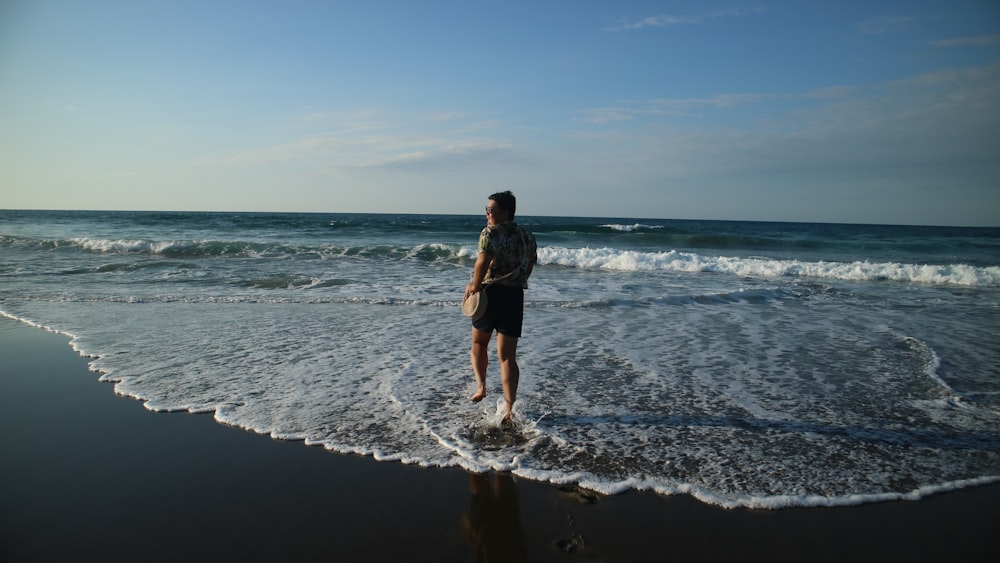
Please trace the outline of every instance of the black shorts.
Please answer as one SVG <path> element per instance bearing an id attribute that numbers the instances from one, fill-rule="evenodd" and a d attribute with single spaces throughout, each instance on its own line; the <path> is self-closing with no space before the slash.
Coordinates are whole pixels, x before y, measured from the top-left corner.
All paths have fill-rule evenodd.
<path id="1" fill-rule="evenodd" d="M 488 300 L 486 312 L 480 319 L 473 321 L 473 326 L 478 330 L 491 333 L 495 330 L 504 335 L 514 337 L 520 337 L 523 323 L 524 295 L 524 288 L 495 285 L 486 285 L 482 291 L 486 291 Z"/>

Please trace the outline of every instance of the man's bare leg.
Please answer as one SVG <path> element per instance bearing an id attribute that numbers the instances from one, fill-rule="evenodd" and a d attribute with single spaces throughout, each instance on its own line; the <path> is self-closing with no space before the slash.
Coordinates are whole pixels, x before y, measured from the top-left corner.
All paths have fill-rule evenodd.
<path id="1" fill-rule="evenodd" d="M 516 360 L 518 338 L 498 333 L 497 339 L 498 349 L 498 356 L 501 372 L 501 380 L 505 396 L 506 408 L 503 420 L 510 421 L 512 417 L 512 410 L 516 397 L 519 380 L 519 367 Z"/>
<path id="2" fill-rule="evenodd" d="M 492 333 L 482 331 L 472 328 L 472 344 L 470 354 L 471 363 L 477 385 L 476 393 L 471 398 L 472 402 L 480 402 L 486 395 L 486 378 L 488 363 L 488 346 Z"/>

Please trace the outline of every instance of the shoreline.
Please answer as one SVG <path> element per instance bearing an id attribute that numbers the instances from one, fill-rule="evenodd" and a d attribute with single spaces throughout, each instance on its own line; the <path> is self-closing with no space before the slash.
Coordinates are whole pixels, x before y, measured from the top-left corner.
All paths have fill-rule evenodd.
<path id="1" fill-rule="evenodd" d="M 0 422 L 4 431 L 4 463 L 0 465 L 0 558 L 6 561 L 54 561 L 70 559 L 219 560 L 480 561 L 719 561 L 757 557 L 775 561 L 948 561 L 996 561 L 1000 550 L 994 527 L 1000 520 L 1000 482 L 936 494 L 917 501 L 893 501 L 844 507 L 764 510 L 716 508 L 686 495 L 669 497 L 633 491 L 609 497 L 503 475 L 472 475 L 458 468 L 430 469 L 331 452 L 226 426 L 203 414 L 148 412 L 139 401 L 114 395 L 111 384 L 99 382 L 85 359 L 70 348 L 68 337 L 0 316 L 0 352 L 5 353 L 0 384 Z"/>

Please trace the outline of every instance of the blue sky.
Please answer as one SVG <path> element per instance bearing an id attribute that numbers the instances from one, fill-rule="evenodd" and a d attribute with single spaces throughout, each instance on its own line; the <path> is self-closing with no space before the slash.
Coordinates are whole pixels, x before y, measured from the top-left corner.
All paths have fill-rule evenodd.
<path id="1" fill-rule="evenodd" d="M 994 0 L 888 1 L 529 1 L 132 1 L 6 0 L 0 4 L 0 208 L 478 213 L 492 191 L 512 189 L 522 214 L 1000 226 L 1000 4 Z"/>

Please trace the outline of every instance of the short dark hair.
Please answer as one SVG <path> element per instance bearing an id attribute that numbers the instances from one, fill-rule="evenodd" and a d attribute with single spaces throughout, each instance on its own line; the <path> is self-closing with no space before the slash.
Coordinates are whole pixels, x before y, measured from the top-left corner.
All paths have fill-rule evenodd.
<path id="1" fill-rule="evenodd" d="M 511 217 L 514 217 L 516 210 L 516 199 L 513 193 L 509 191 L 499 192 L 490 195 L 488 199 L 496 202 L 499 208 L 510 213 Z"/>

